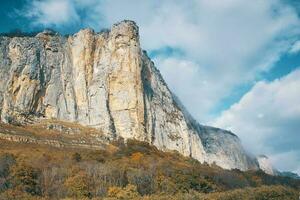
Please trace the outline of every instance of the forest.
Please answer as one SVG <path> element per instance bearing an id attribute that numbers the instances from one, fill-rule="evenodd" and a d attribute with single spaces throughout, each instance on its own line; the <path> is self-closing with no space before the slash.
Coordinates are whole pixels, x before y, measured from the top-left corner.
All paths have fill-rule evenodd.
<path id="1" fill-rule="evenodd" d="M 0 199 L 6 200 L 19 199 L 23 200 L 54 199 L 86 199 L 103 200 L 128 199 L 151 200 L 187 199 L 199 199 L 208 200 L 212 199 L 233 200 L 240 199 L 247 200 L 282 199 L 290 200 L 299 198 L 300 180 L 284 177 L 266 175 L 263 171 L 250 171 L 244 172 L 237 170 L 225 170 L 215 165 L 202 164 L 191 158 L 182 156 L 176 152 L 162 152 L 155 147 L 147 143 L 129 139 L 125 144 L 123 140 L 114 141 L 103 150 L 94 150 L 63 148 L 57 148 L 44 145 L 16 143 L 0 140 Z"/>

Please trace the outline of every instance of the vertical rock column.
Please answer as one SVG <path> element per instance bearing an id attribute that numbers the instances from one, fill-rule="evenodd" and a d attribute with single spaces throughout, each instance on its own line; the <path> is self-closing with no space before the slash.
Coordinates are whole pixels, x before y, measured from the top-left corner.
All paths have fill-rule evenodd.
<path id="1" fill-rule="evenodd" d="M 133 138 L 141 140 L 145 140 L 144 121 L 144 110 L 143 89 L 141 77 L 141 52 L 138 33 L 138 27 L 132 22 L 128 21 L 128 22 L 117 24 L 113 26 L 109 36 L 108 47 L 111 53 L 111 72 L 109 76 L 108 86 L 109 90 L 108 100 L 109 102 L 109 107 L 117 135 L 118 135 L 126 139 Z"/>
<path id="2" fill-rule="evenodd" d="M 90 125 L 89 107 L 90 109 L 89 94 L 89 88 L 93 75 L 93 65 L 95 45 L 95 37 L 94 32 L 90 29 L 84 29 L 79 32 L 74 36 L 72 45 L 71 46 L 71 50 L 73 70 L 73 84 L 75 95 L 77 107 L 77 114 L 78 112 L 77 120 L 83 124 Z"/>

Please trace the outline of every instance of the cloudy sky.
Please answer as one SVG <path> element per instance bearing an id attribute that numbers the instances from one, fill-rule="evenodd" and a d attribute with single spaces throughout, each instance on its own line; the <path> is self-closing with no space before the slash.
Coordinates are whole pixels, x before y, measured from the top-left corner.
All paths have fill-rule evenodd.
<path id="1" fill-rule="evenodd" d="M 240 137 L 246 149 L 255 154 L 266 154 L 278 169 L 292 171 L 300 173 L 300 0 L 191 0 L 187 1 L 177 0 L 67 0 L 13 0 L 1 2 L 0 32 L 7 32 L 17 28 L 26 31 L 34 31 L 46 28 L 52 28 L 64 34 L 73 33 L 82 28 L 90 27 L 98 31 L 104 28 L 109 28 L 112 24 L 124 19 L 128 19 L 136 21 L 140 28 L 141 46 L 147 51 L 163 75 L 170 87 L 196 119 L 203 124 L 213 125 L 233 131 Z"/>

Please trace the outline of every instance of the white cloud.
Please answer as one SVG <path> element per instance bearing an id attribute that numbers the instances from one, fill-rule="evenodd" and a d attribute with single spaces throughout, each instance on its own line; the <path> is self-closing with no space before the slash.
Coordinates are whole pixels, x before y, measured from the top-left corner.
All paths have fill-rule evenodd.
<path id="1" fill-rule="evenodd" d="M 227 129 L 229 129 L 239 136 L 247 149 L 257 154 L 262 153 L 268 155 L 277 167 L 282 170 L 286 170 L 290 169 L 299 172 L 300 160 L 300 145 L 299 147 L 300 138 L 300 70 L 298 69 L 281 79 L 279 79 L 269 83 L 260 81 L 246 94 L 242 98 L 239 102 L 231 106 L 231 108 L 223 112 L 219 118 L 213 123 L 213 125 Z"/>
<path id="2" fill-rule="evenodd" d="M 216 99 L 218 94 L 209 92 L 210 89 L 216 91 L 219 89 L 214 87 L 214 85 L 206 80 L 205 74 L 199 66 L 195 63 L 189 60 L 179 59 L 171 57 L 172 58 L 157 58 L 153 61 L 160 66 L 160 70 L 163 75 L 165 75 L 165 79 L 169 86 L 172 91 L 176 91 L 176 95 L 179 96 L 181 101 L 186 105 L 193 105 L 193 109 L 204 111 L 202 112 L 194 113 L 194 117 L 199 118 L 203 117 L 203 112 L 209 113 L 208 109 L 212 107 L 215 102 L 210 99 Z M 206 97 L 203 97 L 203 94 L 206 94 Z"/>
<path id="3" fill-rule="evenodd" d="M 300 41 L 297 41 L 297 43 L 296 41 L 290 49 L 289 53 L 294 54 L 299 52 L 300 50 Z"/>
<path id="4" fill-rule="evenodd" d="M 297 151 L 291 151 L 280 153 L 273 155 L 272 156 L 270 159 L 273 164 L 279 169 L 286 170 L 284 171 L 289 171 L 292 169 L 293 172 L 298 174 L 299 176 L 300 174 L 300 158 L 299 154 L 300 152 L 296 150 Z"/>
<path id="5" fill-rule="evenodd" d="M 27 17 L 31 19 L 32 19 L 32 25 L 55 26 L 70 24 L 78 22 L 80 18 L 71 0 L 44 0 L 46 1 L 33 0 L 27 5 L 25 10 L 21 12 Z"/>

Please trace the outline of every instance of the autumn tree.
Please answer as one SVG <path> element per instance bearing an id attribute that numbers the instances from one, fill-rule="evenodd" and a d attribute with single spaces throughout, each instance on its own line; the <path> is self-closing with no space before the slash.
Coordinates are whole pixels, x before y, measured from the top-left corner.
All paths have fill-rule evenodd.
<path id="1" fill-rule="evenodd" d="M 39 195 L 40 193 L 40 186 L 39 179 L 40 171 L 24 163 L 19 163 L 12 168 L 12 171 L 10 175 L 11 183 L 13 187 L 21 191 L 23 191 L 33 195 Z"/>
<path id="2" fill-rule="evenodd" d="M 15 156 L 11 154 L 5 153 L 0 156 L 0 191 L 2 191 L 8 188 L 9 186 L 8 178 L 10 171 L 11 167 L 15 164 Z"/>
<path id="3" fill-rule="evenodd" d="M 108 190 L 108 197 L 114 198 L 122 200 L 128 200 L 133 199 L 138 197 L 139 195 L 137 191 L 137 187 L 133 185 L 130 184 L 123 188 L 119 187 L 110 187 Z"/>
<path id="4" fill-rule="evenodd" d="M 65 185 L 67 189 L 70 196 L 79 198 L 88 197 L 90 196 L 89 185 L 89 180 L 86 173 L 84 171 L 80 171 L 75 174 L 67 178 L 64 185 Z"/>

